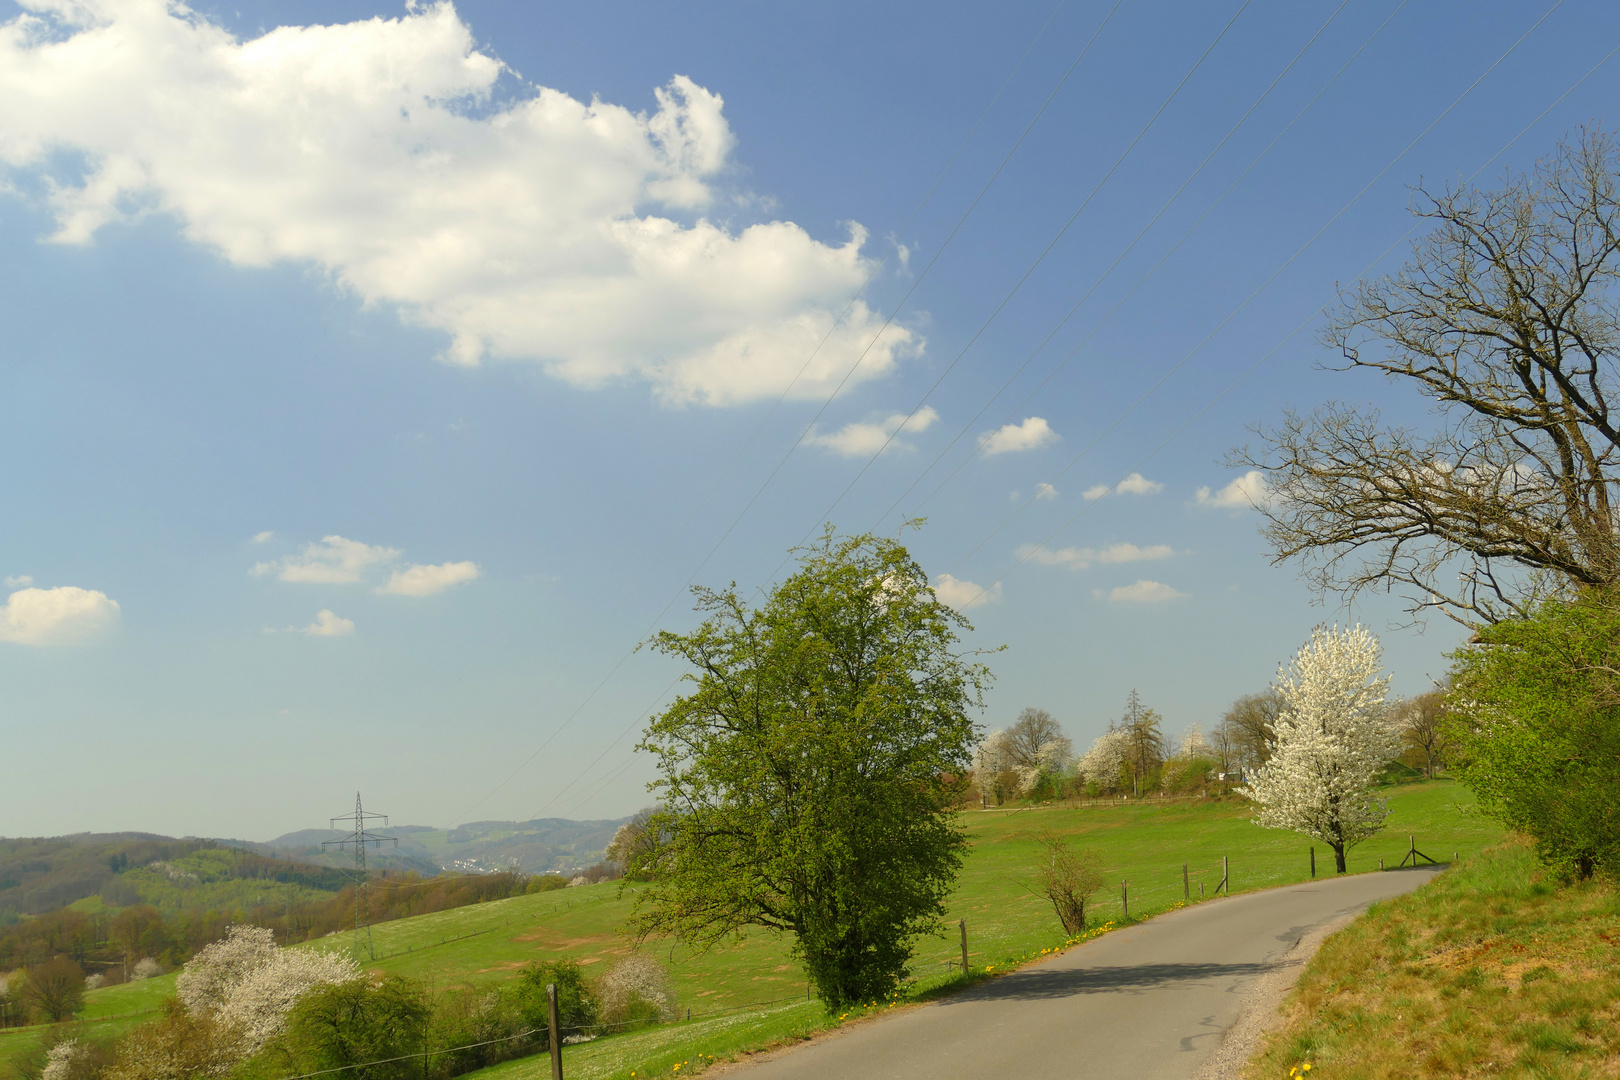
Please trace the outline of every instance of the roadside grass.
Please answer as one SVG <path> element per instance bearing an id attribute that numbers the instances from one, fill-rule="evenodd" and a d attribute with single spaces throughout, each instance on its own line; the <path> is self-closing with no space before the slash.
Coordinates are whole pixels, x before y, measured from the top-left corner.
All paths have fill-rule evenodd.
<path id="1" fill-rule="evenodd" d="M 1527 1080 L 1583 1080 L 1620 1074 L 1620 890 L 1603 883 L 1558 884 L 1539 866 L 1528 846 L 1512 841 L 1467 860 L 1415 893 L 1375 905 L 1361 918 L 1327 940 L 1306 969 L 1284 1010 L 1284 1026 L 1267 1039 L 1244 1073 L 1251 1080 L 1286 1077 L 1310 1062 L 1310 1076 L 1346 1080 L 1487 1076 Z"/>
<path id="2" fill-rule="evenodd" d="M 1128 880 L 1130 922 L 1153 916 L 1183 903 L 1182 863 L 1187 863 L 1189 897 L 1212 896 L 1221 876 L 1222 856 L 1230 859 L 1232 891 L 1242 892 L 1309 879 L 1308 841 L 1295 834 L 1258 829 L 1243 800 L 1132 801 L 1127 803 L 964 812 L 962 821 L 971 843 L 940 937 L 918 941 L 907 1002 L 926 1000 L 1064 947 L 1064 934 L 1049 904 L 1033 892 L 1041 831 L 1050 830 L 1097 850 L 1111 883 L 1087 908 L 1091 925 L 1124 922 L 1119 881 Z M 727 1056 L 837 1024 L 807 999 L 807 984 L 787 937 L 754 929 L 702 954 L 658 941 L 647 946 L 673 975 L 682 1023 L 568 1047 L 569 1076 L 646 1077 L 683 1061 L 682 1074 L 701 1067 L 700 1054 Z M 620 931 L 641 887 L 602 883 L 495 901 L 375 925 L 369 969 L 411 976 L 436 987 L 489 985 L 506 980 L 530 960 L 574 957 L 595 977 L 632 948 Z M 1497 825 L 1475 814 L 1471 793 L 1453 782 L 1437 781 L 1386 789 L 1392 809 L 1386 834 L 1351 852 L 1351 872 L 1398 864 L 1413 833 L 1420 849 L 1438 859 L 1475 854 L 1503 838 Z M 173 989 L 174 975 L 87 993 L 85 1015 L 92 1038 L 121 1032 L 145 1019 L 97 1020 L 152 1009 Z M 0 1033 L 0 1061 L 32 1045 L 40 1028 Z M 971 980 L 962 977 L 958 919 L 967 921 Z M 300 947 L 351 949 L 352 936 L 340 933 Z M 1331 855 L 1318 847 L 1318 874 L 1332 875 Z M 522 1072 L 522 1061 L 491 1067 Z M 645 1062 L 620 1066 L 642 1052 Z"/>

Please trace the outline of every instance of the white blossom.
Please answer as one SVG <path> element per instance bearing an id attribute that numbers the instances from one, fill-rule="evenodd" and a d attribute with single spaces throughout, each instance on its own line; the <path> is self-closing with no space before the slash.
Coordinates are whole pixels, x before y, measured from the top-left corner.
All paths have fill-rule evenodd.
<path id="1" fill-rule="evenodd" d="M 1214 751 L 1210 743 L 1203 733 L 1201 725 L 1195 722 L 1189 725 L 1181 737 L 1178 756 L 1188 760 L 1201 758 L 1210 759 L 1214 757 Z"/>
<path id="2" fill-rule="evenodd" d="M 674 988 L 666 971 L 653 957 L 644 953 L 634 953 L 621 960 L 603 976 L 597 987 L 604 1021 L 610 1024 L 622 1022 L 635 1016 L 639 1005 L 652 1006 L 663 1021 L 675 1018 Z"/>
<path id="3" fill-rule="evenodd" d="M 245 1055 L 251 1055 L 284 1030 L 287 1016 L 300 998 L 319 986 L 346 982 L 360 977 L 359 969 L 351 959 L 331 951 L 278 949 L 268 928 L 236 925 L 230 928 L 225 938 L 200 950 L 177 979 L 177 994 L 187 1010 L 199 1015 L 210 1014 L 239 1035 Z"/>
<path id="4" fill-rule="evenodd" d="M 141 980 L 155 977 L 162 974 L 162 966 L 155 958 L 146 957 L 138 961 L 132 971 L 132 980 Z"/>
<path id="5" fill-rule="evenodd" d="M 1072 745 L 1068 739 L 1061 738 L 1042 743 L 1038 750 L 1035 764 L 1019 767 L 1019 795 L 1024 796 L 1031 794 L 1039 785 L 1043 778 L 1066 774 L 1072 763 Z"/>
<path id="6" fill-rule="evenodd" d="M 975 749 L 971 767 L 974 774 L 982 780 L 991 778 L 1011 766 L 1009 739 L 1006 730 L 996 729 L 989 733 Z"/>
<path id="7" fill-rule="evenodd" d="M 47 1050 L 46 1062 L 41 1073 L 41 1080 L 67 1080 L 71 1074 L 74 1063 L 84 1052 L 84 1047 L 80 1046 L 76 1039 L 66 1039 Z"/>
<path id="8" fill-rule="evenodd" d="M 105 983 L 105 976 L 101 973 L 95 973 L 86 977 L 84 984 L 85 990 L 91 990 L 100 988 Z"/>
<path id="9" fill-rule="evenodd" d="M 1256 773 L 1248 788 L 1237 789 L 1260 806 L 1254 822 L 1263 827 L 1295 830 L 1326 843 L 1334 849 L 1343 872 L 1343 851 L 1380 830 L 1388 812 L 1387 803 L 1370 792 L 1378 771 L 1397 750 L 1397 738 L 1386 717 L 1387 676 L 1379 677 L 1381 652 L 1377 639 L 1358 624 L 1346 629 L 1318 627 L 1288 666 L 1280 669 L 1274 686 L 1282 701 L 1282 712 L 1276 722 L 1272 756 Z"/>
<path id="10" fill-rule="evenodd" d="M 1118 785 L 1121 769 L 1131 752 L 1131 741 L 1127 733 L 1120 731 L 1109 731 L 1100 736 L 1080 761 L 1080 771 L 1085 780 L 1104 789 L 1112 789 Z"/>

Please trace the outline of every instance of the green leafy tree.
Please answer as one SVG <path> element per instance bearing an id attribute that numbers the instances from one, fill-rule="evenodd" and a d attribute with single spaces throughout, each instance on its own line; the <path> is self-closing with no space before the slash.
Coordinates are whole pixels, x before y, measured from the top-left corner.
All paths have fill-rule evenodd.
<path id="1" fill-rule="evenodd" d="M 898 541 L 871 536 L 839 537 L 829 528 L 819 543 L 798 551 L 800 568 L 754 609 L 736 589 L 696 589 L 705 621 L 690 634 L 660 633 L 653 646 L 692 665 L 692 690 L 651 722 L 640 747 L 656 755 L 662 778 L 654 783 L 664 807 L 649 824 L 658 841 L 638 854 L 630 872 L 655 883 L 640 895 L 633 924 L 642 935 L 667 935 L 703 948 L 751 924 L 792 933 L 797 954 L 828 1008 L 884 997 L 905 977 L 913 939 L 937 927 L 967 844 L 951 813 L 977 738 L 967 710 L 980 705 L 991 674 L 960 651 L 958 631 L 972 629 L 963 617 L 936 597 L 922 569 Z"/>
<path id="2" fill-rule="evenodd" d="M 398 975 L 388 975 L 375 983 L 362 979 L 324 986 L 305 995 L 293 1009 L 283 1041 L 298 1073 L 333 1070 L 334 1080 L 414 1080 L 423 1074 L 422 1053 L 431 1010 L 421 985 Z"/>
<path id="3" fill-rule="evenodd" d="M 557 987 L 559 1022 L 563 1036 L 590 1034 L 601 1019 L 599 1003 L 586 980 L 583 967 L 574 959 L 565 958 L 552 961 L 536 961 L 524 966 L 510 985 L 509 991 L 527 1028 L 545 1033 L 540 1037 L 540 1046 L 549 1047 L 549 1020 L 547 986 L 554 983 Z"/>
<path id="4" fill-rule="evenodd" d="M 59 956 L 51 960 L 28 970 L 23 989 L 24 998 L 31 1006 L 36 1016 L 43 1021 L 55 1023 L 71 1018 L 82 1006 L 86 978 L 81 968 L 68 957 Z"/>
<path id="5" fill-rule="evenodd" d="M 1505 824 L 1532 837 L 1543 860 L 1581 877 L 1620 874 L 1620 695 L 1620 590 L 1593 588 L 1574 598 L 1544 602 L 1529 619 L 1500 622 L 1480 632 L 1476 642 L 1453 653 L 1453 687 L 1448 701 L 1462 779 L 1477 793 L 1484 809 Z"/>

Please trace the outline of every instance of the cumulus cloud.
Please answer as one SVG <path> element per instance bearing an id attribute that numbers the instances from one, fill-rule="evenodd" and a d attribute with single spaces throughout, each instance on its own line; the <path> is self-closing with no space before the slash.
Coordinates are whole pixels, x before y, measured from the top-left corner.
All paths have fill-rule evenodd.
<path id="1" fill-rule="evenodd" d="M 1116 485 L 1098 485 L 1083 491 L 1084 499 L 1095 500 L 1111 494 L 1130 494 L 1145 495 L 1156 494 L 1162 491 L 1164 487 L 1162 483 L 1149 480 L 1137 472 L 1132 472 Z"/>
<path id="2" fill-rule="evenodd" d="M 962 611 L 986 604 L 1001 601 L 1002 589 L 1000 582 L 987 589 L 965 579 L 959 579 L 948 573 L 940 575 L 931 582 L 934 593 L 941 602 Z"/>
<path id="3" fill-rule="evenodd" d="M 806 444 L 825 448 L 843 456 L 864 456 L 871 455 L 887 445 L 888 450 L 909 450 L 915 447 L 898 437 L 899 433 L 918 433 L 926 430 L 938 420 L 938 413 L 930 406 L 925 406 L 908 420 L 905 413 L 892 414 L 880 421 L 851 423 L 833 432 L 823 434 L 813 428 L 804 440 Z"/>
<path id="4" fill-rule="evenodd" d="M 1034 450 L 1054 443 L 1060 438 L 1050 427 L 1046 419 L 1032 416 L 1017 424 L 1009 424 L 981 436 L 980 444 L 986 456 L 993 456 L 1006 453 Z"/>
<path id="5" fill-rule="evenodd" d="M 1258 470 L 1252 470 L 1235 479 L 1214 493 L 1209 486 L 1199 487 L 1196 492 L 1196 505 L 1206 507 L 1224 509 L 1252 509 L 1266 505 L 1271 496 L 1264 474 Z"/>
<path id="6" fill-rule="evenodd" d="M 1152 604 L 1182 598 L 1188 595 L 1162 583 L 1143 579 L 1130 585 L 1117 587 L 1107 592 L 1107 597 L 1111 602 Z"/>
<path id="7" fill-rule="evenodd" d="M 355 626 L 353 621 L 337 615 L 329 609 L 323 609 L 317 613 L 313 622 L 300 631 L 306 635 L 325 637 L 347 636 L 354 632 Z"/>
<path id="8" fill-rule="evenodd" d="M 251 538 L 251 542 L 257 544 L 267 543 L 275 538 L 275 533 L 270 530 L 266 530 L 257 533 Z"/>
<path id="9" fill-rule="evenodd" d="M 22 587 L 32 585 L 34 581 L 31 575 L 23 574 L 24 575 L 9 576 L 4 579 L 5 586 L 10 587 Z"/>
<path id="10" fill-rule="evenodd" d="M 1058 496 L 1058 491 L 1052 484 L 1043 482 L 1037 485 L 1034 497 L 1035 501 L 1046 500 L 1055 500 Z"/>
<path id="11" fill-rule="evenodd" d="M 0 26 L 0 161 L 46 192 L 59 243 L 86 244 L 106 225 L 158 212 L 177 219 L 186 237 L 241 267 L 290 262 L 315 265 L 364 301 L 393 305 L 408 322 L 447 332 L 446 361 L 472 366 L 487 357 L 533 361 L 576 387 L 644 379 L 665 402 L 725 405 L 782 393 L 824 397 L 865 352 L 851 383 L 882 377 L 923 345 L 914 331 L 894 323 L 874 344 L 883 317 L 860 301 L 834 322 L 875 265 L 861 254 L 867 232 L 855 224 L 844 242 L 823 243 L 792 222 L 770 221 L 735 229 L 701 215 L 720 198 L 714 180 L 730 167 L 735 142 L 719 96 L 679 74 L 656 91 L 651 113 L 527 84 L 508 100 L 493 95 L 506 66 L 482 50 L 450 2 L 412 4 L 404 17 L 332 25 L 283 26 L 246 41 L 174 0 L 18 0 L 25 13 Z"/>
<path id="12" fill-rule="evenodd" d="M 292 583 L 343 584 L 358 582 L 369 567 L 393 561 L 401 554 L 399 550 L 350 540 L 338 535 L 329 535 L 319 542 L 306 545 L 301 553 L 278 560 L 258 563 L 250 571 L 256 576 L 274 573 L 279 580 Z"/>
<path id="13" fill-rule="evenodd" d="M 1064 567 L 1077 571 L 1087 569 L 1094 565 L 1152 561 L 1168 558 L 1176 553 L 1172 547 L 1162 544 L 1143 547 L 1130 543 L 1118 543 L 1101 549 L 1068 547 L 1056 550 L 1029 544 L 1024 545 L 1018 549 L 1018 556 L 1043 565 Z"/>
<path id="14" fill-rule="evenodd" d="M 65 586 L 47 589 L 27 587 L 11 593 L 0 611 L 0 642 L 39 646 L 71 644 L 91 637 L 111 626 L 120 616 L 120 606 L 100 591 Z"/>
<path id="15" fill-rule="evenodd" d="M 434 595 L 454 585 L 475 580 L 480 574 L 480 569 L 475 562 L 463 561 L 434 565 L 418 564 L 395 570 L 386 584 L 377 589 L 377 593 L 418 597 Z"/>

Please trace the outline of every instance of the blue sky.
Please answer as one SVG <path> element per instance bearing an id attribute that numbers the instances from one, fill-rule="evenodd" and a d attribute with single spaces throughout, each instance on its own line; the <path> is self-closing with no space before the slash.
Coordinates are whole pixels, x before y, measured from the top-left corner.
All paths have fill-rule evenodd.
<path id="1" fill-rule="evenodd" d="M 971 606 L 974 646 L 1006 645 L 983 722 L 993 727 L 1038 704 L 1087 744 L 1138 689 L 1174 734 L 1264 685 L 1317 621 L 1358 617 L 1381 632 L 1397 692 L 1421 692 L 1460 636 L 1443 621 L 1404 631 L 1394 598 L 1318 607 L 1291 567 L 1269 566 L 1241 474 L 1220 464 L 1252 423 L 1331 398 L 1378 403 L 1395 422 L 1429 423 L 1415 401 L 1377 380 L 1322 370 L 1317 314 L 1341 284 L 1398 267 L 1411 187 L 1524 168 L 1580 124 L 1606 121 L 1620 69 L 1600 62 L 1620 41 L 1620 12 L 1605 3 L 1317 2 L 809 5 L 267 3 L 183 8 L 153 0 L 33 0 L 0 8 L 0 267 L 3 493 L 0 632 L 1 834 L 127 829 L 265 839 L 342 813 L 351 794 L 407 823 L 624 814 L 643 804 L 650 769 L 630 752 L 639 722 L 665 700 L 678 669 L 634 646 L 652 628 L 691 625 L 686 583 L 762 585 L 820 521 L 893 533 L 903 516 L 929 519 L 909 542 L 946 597 Z"/>

